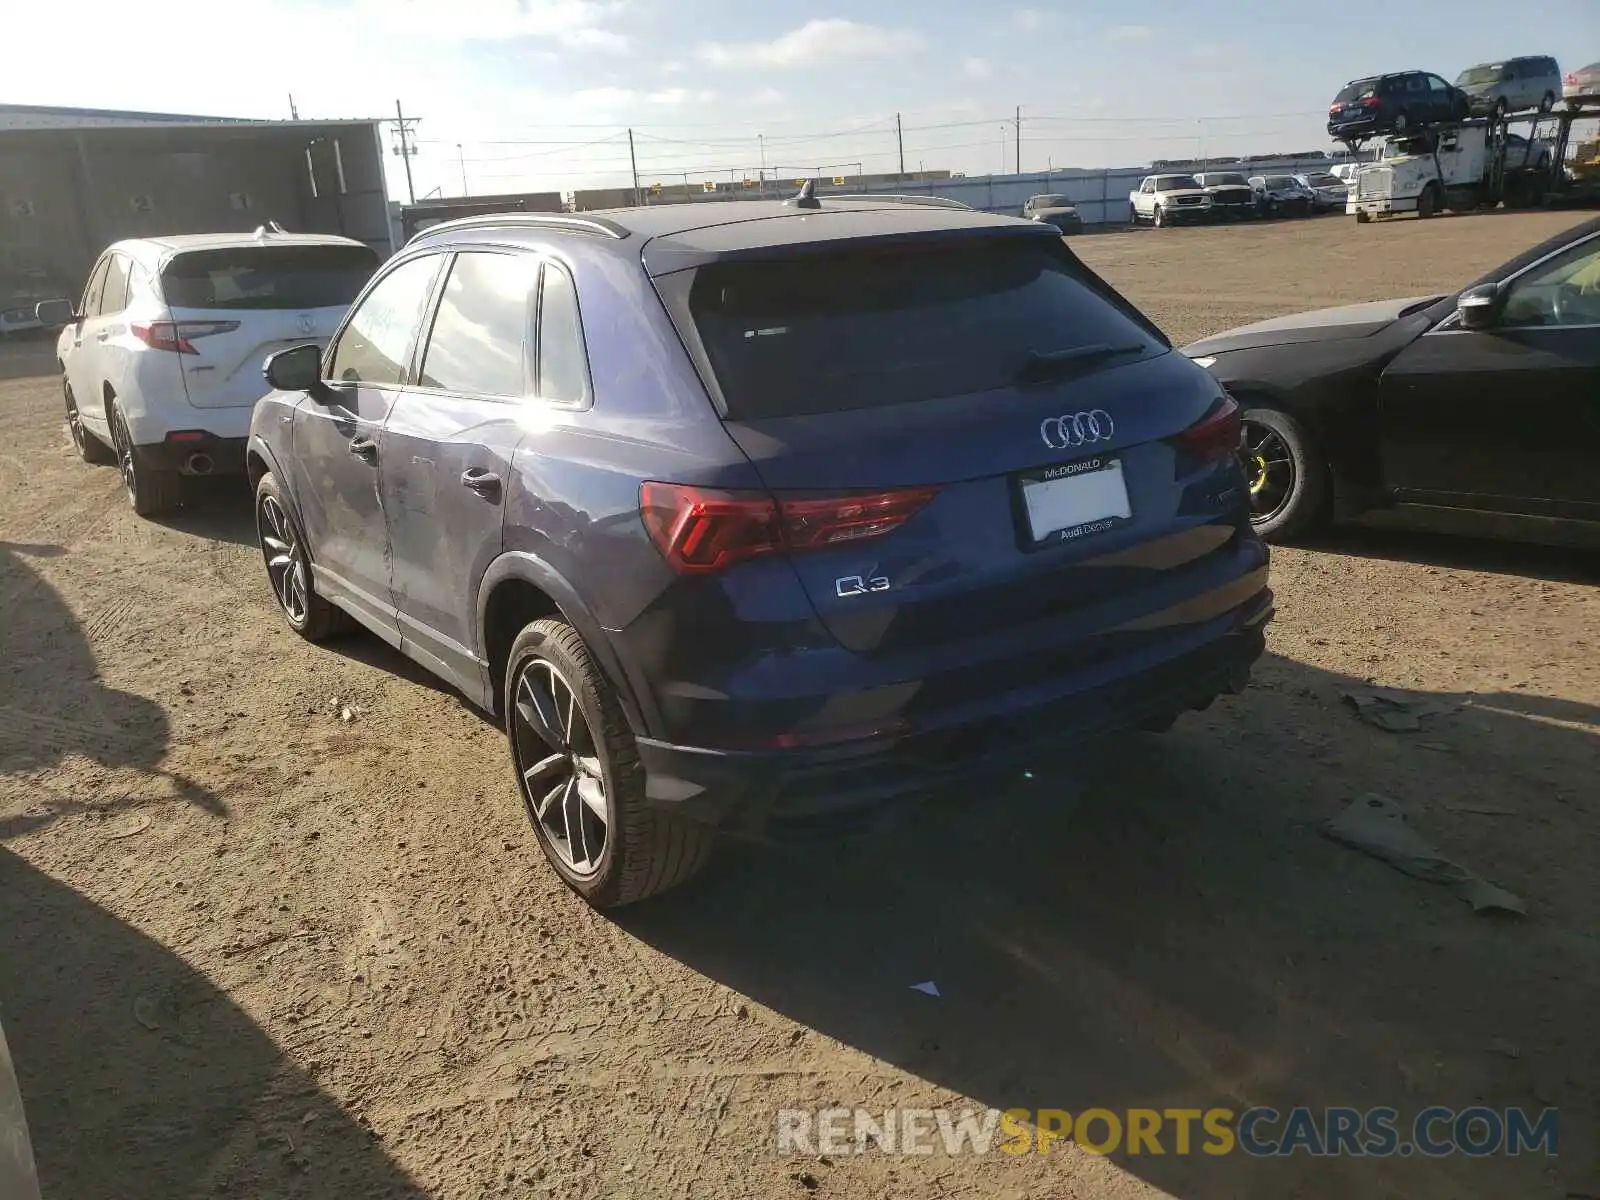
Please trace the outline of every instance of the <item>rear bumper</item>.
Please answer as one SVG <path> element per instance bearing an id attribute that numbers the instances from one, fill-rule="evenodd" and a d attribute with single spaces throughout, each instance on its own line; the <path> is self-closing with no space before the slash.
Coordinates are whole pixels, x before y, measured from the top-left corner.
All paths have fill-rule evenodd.
<path id="1" fill-rule="evenodd" d="M 1254 662 L 1264 651 L 1264 630 L 1274 613 L 1272 592 L 1264 588 L 1234 610 L 1196 627 L 1112 675 L 1086 672 L 1047 700 L 1016 711 L 897 737 L 866 740 L 818 749 L 744 752 L 709 750 L 638 738 L 649 802 L 741 837 L 780 840 L 847 833 L 867 828 L 943 786 L 978 777 L 994 783 L 994 771 L 1013 763 L 1023 765 L 1069 744 L 1114 731 L 1166 721 L 1223 693 L 1243 690 Z"/>
<path id="2" fill-rule="evenodd" d="M 1352 137 L 1370 136 L 1377 133 L 1385 123 L 1385 118 L 1376 116 L 1336 123 L 1328 122 L 1327 131 L 1330 137 L 1336 140 Z"/>
<path id="3" fill-rule="evenodd" d="M 185 474 L 210 475 L 232 475 L 245 473 L 245 452 L 248 439 L 244 437 L 224 437 L 202 432 L 196 440 L 166 441 L 138 446 L 139 456 L 148 469 L 178 471 Z"/>

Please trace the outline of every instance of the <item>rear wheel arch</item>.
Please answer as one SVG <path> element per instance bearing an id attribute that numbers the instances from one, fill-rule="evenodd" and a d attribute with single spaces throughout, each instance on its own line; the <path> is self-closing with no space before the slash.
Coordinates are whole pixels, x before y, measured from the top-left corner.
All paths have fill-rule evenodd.
<path id="1" fill-rule="evenodd" d="M 252 491 L 258 486 L 262 477 L 272 470 L 272 466 L 261 452 L 255 446 L 247 447 L 246 456 L 246 463 L 248 480 Z M 280 482 L 283 478 L 279 474 Z"/>
<path id="2" fill-rule="evenodd" d="M 492 585 L 482 602 L 481 639 L 490 677 L 491 696 L 495 713 L 501 716 L 509 652 L 521 630 L 536 619 L 553 618 L 571 624 L 560 607 L 546 591 L 523 576 L 511 575 Z"/>
<path id="3" fill-rule="evenodd" d="M 492 563 L 478 586 L 476 646 L 489 672 L 491 710 L 500 717 L 509 652 L 520 632 L 536 619 L 558 619 L 576 630 L 614 691 L 632 728 L 642 735 L 651 727 L 632 681 L 599 621 L 590 613 L 573 588 L 555 570 L 534 555 L 510 551 Z"/>

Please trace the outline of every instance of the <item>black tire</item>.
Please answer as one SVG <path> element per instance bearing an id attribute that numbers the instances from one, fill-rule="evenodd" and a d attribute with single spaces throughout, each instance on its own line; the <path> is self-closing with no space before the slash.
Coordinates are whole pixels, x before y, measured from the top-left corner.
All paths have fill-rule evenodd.
<path id="1" fill-rule="evenodd" d="M 1402 108 L 1396 113 L 1393 124 L 1394 133 L 1403 133 L 1409 128 L 1409 116 L 1405 109 Z"/>
<path id="2" fill-rule="evenodd" d="M 715 836 L 710 827 L 648 805 L 645 799 L 645 774 L 639 760 L 634 736 L 613 690 L 575 629 L 558 619 L 541 619 L 528 624 L 515 639 L 508 657 L 503 705 L 507 735 L 518 791 L 544 855 L 563 881 L 595 908 L 604 909 L 638 902 L 682 883 L 697 873 L 710 858 Z M 545 824 L 554 814 L 539 818 L 536 798 L 525 775 L 531 765 L 523 760 L 552 750 L 554 756 L 584 753 L 591 747 L 599 764 L 607 813 L 602 848 L 590 871 L 579 871 L 564 860 L 562 848 Z M 551 668 L 576 699 L 590 746 L 575 750 L 577 734 L 569 738 L 568 751 L 548 745 L 528 748 L 529 725 L 519 717 L 518 698 L 525 674 L 539 678 Z"/>
<path id="3" fill-rule="evenodd" d="M 1546 92 L 1540 102 L 1538 110 L 1541 114 L 1548 114 L 1554 109 L 1556 101 L 1555 93 L 1551 92 Z"/>
<path id="4" fill-rule="evenodd" d="M 1430 182 L 1424 189 L 1419 197 L 1416 211 L 1419 219 L 1429 219 L 1437 215 L 1439 208 L 1439 190 L 1436 183 Z"/>
<path id="5" fill-rule="evenodd" d="M 118 460 L 116 452 L 101 441 L 84 427 L 70 384 L 63 379 L 63 390 L 68 426 L 76 451 L 85 463 L 99 466 L 116 464 Z"/>
<path id="6" fill-rule="evenodd" d="M 1497 123 L 1503 123 L 1507 117 L 1508 109 L 1508 101 L 1502 96 L 1496 101 L 1491 114 L 1491 120 Z"/>
<path id="7" fill-rule="evenodd" d="M 179 507 L 182 499 L 181 477 L 178 472 L 150 467 L 138 447 L 133 444 L 128 426 L 119 406 L 113 401 L 109 415 L 116 457 L 130 503 L 136 514 L 145 517 L 161 515 Z"/>
<path id="8" fill-rule="evenodd" d="M 1152 222 L 1154 226 L 1158 228 L 1165 227 L 1168 223 L 1165 206 L 1158 204 L 1154 208 Z"/>
<path id="9" fill-rule="evenodd" d="M 1246 399 L 1242 415 L 1243 429 L 1242 453 L 1246 474 L 1251 485 L 1252 525 L 1261 536 L 1273 542 L 1291 542 L 1324 527 L 1331 513 L 1331 487 L 1329 469 L 1312 433 L 1298 419 L 1276 408 L 1251 406 Z M 1258 484 L 1257 465 L 1251 462 L 1250 448 L 1260 434 L 1265 434 L 1271 446 L 1284 448 L 1291 472 L 1280 501 L 1276 494 L 1264 495 L 1266 489 Z"/>
<path id="10" fill-rule="evenodd" d="M 311 565 L 304 538 L 293 510 L 274 475 L 269 472 L 262 476 L 256 488 L 255 509 L 258 538 L 272 588 L 280 609 L 291 629 L 310 642 L 320 642 L 350 629 L 355 622 L 344 611 L 316 593 Z"/>
<path id="11" fill-rule="evenodd" d="M 1371 219 L 1371 215 L 1367 211 L 1358 210 L 1355 214 L 1355 219 L 1358 224 L 1369 223 Z"/>

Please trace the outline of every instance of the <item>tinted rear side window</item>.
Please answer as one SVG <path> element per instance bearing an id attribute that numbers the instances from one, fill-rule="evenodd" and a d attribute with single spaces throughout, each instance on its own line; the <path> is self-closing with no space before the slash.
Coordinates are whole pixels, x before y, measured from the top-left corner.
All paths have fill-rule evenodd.
<path id="1" fill-rule="evenodd" d="M 539 393 L 543 399 L 570 404 L 583 404 L 589 395 L 587 355 L 575 290 L 571 278 L 560 268 L 550 263 L 544 271 L 539 319 L 540 328 L 538 361 Z"/>
<path id="2" fill-rule="evenodd" d="M 421 384 L 468 394 L 513 397 L 527 392 L 526 351 L 531 322 L 533 288 L 538 276 L 539 260 L 530 254 L 478 253 L 459 254 L 453 265 L 434 320 L 422 368 Z"/>
<path id="3" fill-rule="evenodd" d="M 172 307 L 239 310 L 304 309 L 348 306 L 379 263 L 375 251 L 363 246 L 254 246 L 182 252 L 168 262 L 160 274 L 166 302 Z"/>
<path id="4" fill-rule="evenodd" d="M 820 254 L 779 261 L 715 264 L 699 269 L 689 294 L 689 309 L 722 391 L 730 419 L 748 419 L 867 408 L 989 391 L 1012 385 L 1033 354 L 1101 345 L 1163 349 L 1147 330 L 1095 292 L 1051 242 L 1029 238 Z"/>
<path id="5" fill-rule="evenodd" d="M 1337 94 L 1336 101 L 1341 103 L 1354 101 L 1371 97 L 1376 95 L 1379 81 L 1375 79 L 1368 79 L 1353 82 L 1347 85 Z"/>

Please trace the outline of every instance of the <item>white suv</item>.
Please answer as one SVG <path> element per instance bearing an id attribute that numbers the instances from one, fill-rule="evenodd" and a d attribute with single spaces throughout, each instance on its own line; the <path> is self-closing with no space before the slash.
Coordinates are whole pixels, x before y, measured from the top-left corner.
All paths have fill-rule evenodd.
<path id="1" fill-rule="evenodd" d="M 363 242 L 327 235 L 286 234 L 275 226 L 247 234 L 184 235 L 117 242 L 101 254 L 75 311 L 68 300 L 39 305 L 41 321 L 65 324 L 57 343 L 68 421 L 79 453 L 87 463 L 119 464 L 132 506 L 140 515 L 154 515 L 179 504 L 181 475 L 241 473 L 253 405 L 267 390 L 260 367 L 267 354 L 294 344 L 326 344 L 348 306 L 380 262 L 377 254 Z"/>

